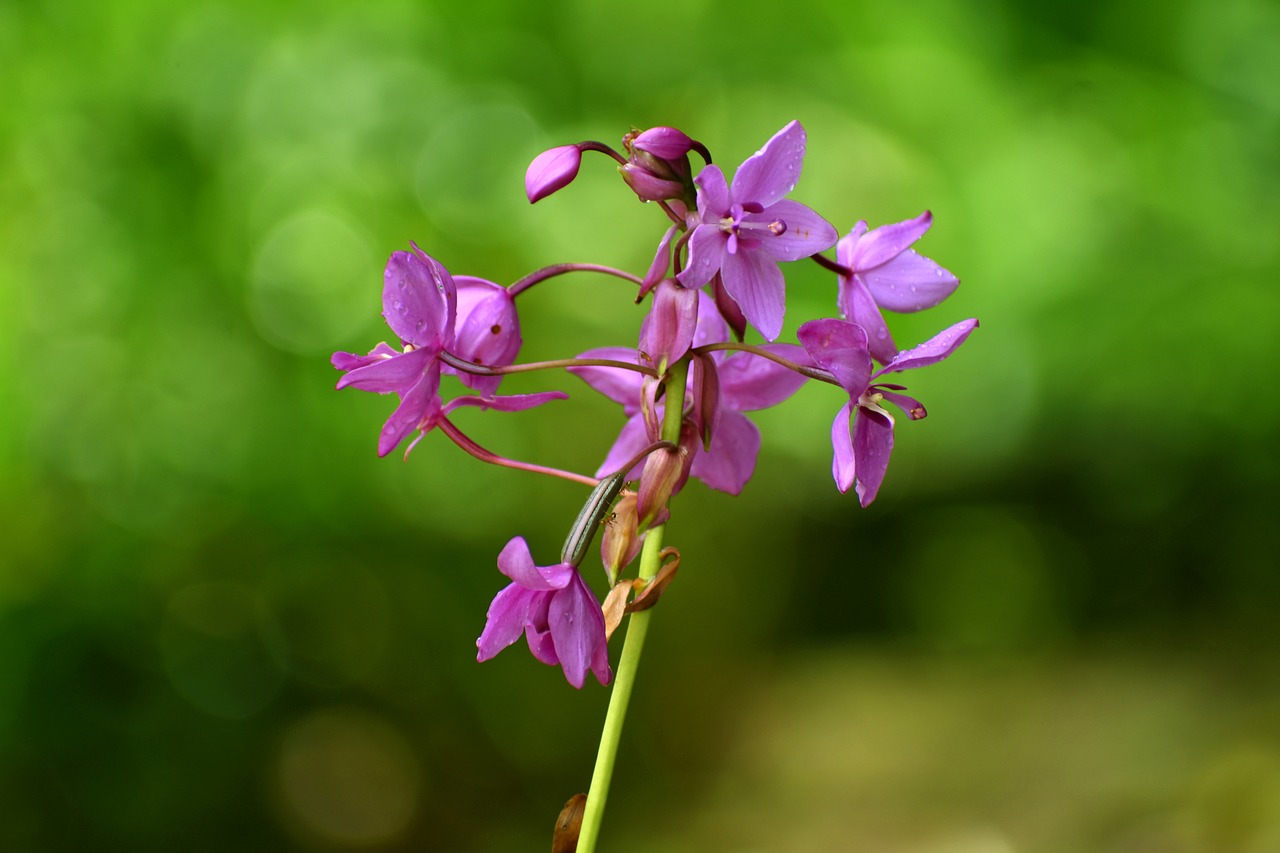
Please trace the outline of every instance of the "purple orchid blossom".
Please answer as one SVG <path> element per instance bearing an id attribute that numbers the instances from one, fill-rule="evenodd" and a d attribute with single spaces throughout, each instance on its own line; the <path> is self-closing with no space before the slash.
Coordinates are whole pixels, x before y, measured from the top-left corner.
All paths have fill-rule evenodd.
<path id="1" fill-rule="evenodd" d="M 384 271 L 383 315 L 392 331 L 401 339 L 403 351 L 381 342 L 365 356 L 344 352 L 333 353 L 332 366 L 345 372 L 336 388 L 352 387 L 381 394 L 396 393 L 402 401 L 382 427 L 377 454 L 384 457 L 416 429 L 425 434 L 456 406 L 479 406 L 512 412 L 566 396 L 539 394 L 503 398 L 492 396 L 502 378 L 464 374 L 442 364 L 440 354 L 447 351 L 471 361 L 491 366 L 512 364 L 522 342 L 513 300 L 505 288 L 482 279 L 461 276 L 456 281 L 442 265 L 415 245 L 412 252 L 393 252 Z M 441 370 L 458 374 L 463 383 L 480 392 L 483 398 L 463 397 L 443 406 L 439 396 Z"/>
<path id="2" fill-rule="evenodd" d="M 614 678 L 609 663 L 604 619 L 599 603 L 575 568 L 566 562 L 544 567 L 536 566 L 524 537 L 515 537 L 507 543 L 497 559 L 498 570 L 514 581 L 497 594 L 488 610 L 485 627 L 477 642 L 477 661 L 489 660 L 524 635 L 533 657 L 546 664 L 561 667 L 568 682 L 578 689 L 583 688 L 588 669 L 603 686 Z"/>
<path id="3" fill-rule="evenodd" d="M 851 271 L 851 275 L 839 275 L 837 306 L 846 319 L 863 327 L 868 332 L 868 345 L 873 357 L 882 364 L 889 363 L 898 352 L 880 309 L 885 309 L 901 313 L 912 313 L 936 306 L 957 289 L 959 280 L 940 265 L 909 248 L 927 232 L 932 222 L 931 212 L 927 210 L 914 219 L 879 227 L 870 231 L 865 220 L 859 221 L 849 233 L 837 243 L 837 263 Z"/>
<path id="4" fill-rule="evenodd" d="M 793 190 L 799 178 L 805 151 L 806 134 L 799 122 L 793 120 L 739 167 L 730 185 L 717 165 L 706 165 L 693 180 L 697 188 L 697 217 L 688 242 L 688 263 L 677 279 L 688 288 L 705 286 L 719 271 L 725 291 L 739 305 L 745 318 L 771 342 L 781 333 L 785 310 L 785 279 L 777 263 L 797 260 L 831 248 L 839 236 L 835 228 L 815 212 L 800 203 L 783 199 Z"/>
<path id="5" fill-rule="evenodd" d="M 936 363 L 950 356 L 978 325 L 976 318 L 955 324 L 917 347 L 899 353 L 875 373 L 866 330 L 855 323 L 833 319 L 821 319 L 805 323 L 798 329 L 798 336 L 805 350 L 816 365 L 829 371 L 849 396 L 849 400 L 839 411 L 832 425 L 833 476 L 840 491 L 845 492 L 856 483 L 856 492 L 864 508 L 875 499 L 885 475 L 894 441 L 894 418 L 881 404 L 887 401 L 902 409 L 912 421 L 924 418 L 927 413 L 920 401 L 901 393 L 906 386 L 874 382 L 881 376 Z"/>

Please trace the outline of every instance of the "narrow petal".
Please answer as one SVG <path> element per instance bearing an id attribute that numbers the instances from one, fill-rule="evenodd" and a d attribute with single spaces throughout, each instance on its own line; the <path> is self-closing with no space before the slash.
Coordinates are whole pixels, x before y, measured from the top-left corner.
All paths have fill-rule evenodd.
<path id="1" fill-rule="evenodd" d="M 360 355 L 341 351 L 333 353 L 331 360 L 332 365 L 339 370 L 347 371 L 377 363 L 387 358 L 402 355 L 401 351 L 394 348 L 384 342 L 380 342 L 366 355 Z"/>
<path id="2" fill-rule="evenodd" d="M 477 642 L 478 651 L 477 660 L 484 661 L 492 658 L 517 640 L 524 633 L 529 622 L 529 614 L 537 598 L 547 594 L 526 589 L 514 581 L 498 593 L 489 606 L 485 626 Z"/>
<path id="3" fill-rule="evenodd" d="M 753 214 L 743 218 L 750 222 L 780 223 L 784 228 L 780 234 L 762 237 L 762 248 L 777 261 L 795 261 L 829 249 L 836 244 L 839 234 L 835 227 L 807 206 L 791 200 L 782 200 L 772 205 L 759 214 Z"/>
<path id="4" fill-rule="evenodd" d="M 419 425 L 438 392 L 440 375 L 438 362 L 432 361 L 420 380 L 402 396 L 400 404 L 385 423 L 379 436 L 378 455 L 382 457 L 388 454 Z"/>
<path id="5" fill-rule="evenodd" d="M 666 277 L 671 265 L 671 258 L 670 245 L 677 231 L 677 227 L 673 224 L 667 230 L 661 239 L 650 267 L 642 281 L 638 295 L 637 300 L 641 299 L 661 281 Z"/>
<path id="6" fill-rule="evenodd" d="M 894 358 L 898 351 L 886 322 L 876 301 L 860 276 L 851 277 L 839 276 L 837 304 L 846 319 L 862 327 L 867 333 L 869 351 L 874 358 L 882 364 L 886 364 Z"/>
<path id="7" fill-rule="evenodd" d="M 771 360 L 745 352 L 736 352 L 722 361 L 719 368 L 720 386 L 724 407 L 738 411 L 752 411 L 768 408 L 778 404 L 790 397 L 807 381 L 807 377 Z M 797 363 L 808 363 L 809 359 L 803 347 L 792 344 L 773 344 L 762 347 Z"/>
<path id="8" fill-rule="evenodd" d="M 899 408 L 912 420 L 921 420 L 927 416 L 927 411 L 920 401 L 907 395 L 888 390 L 883 386 L 875 386 L 883 398 L 891 402 Z"/>
<path id="9" fill-rule="evenodd" d="M 845 493 L 854 485 L 856 469 L 852 435 L 851 410 L 854 402 L 849 401 L 839 410 L 833 422 L 831 430 L 831 438 L 833 449 L 833 464 L 832 469 L 833 477 L 840 492 Z"/>
<path id="10" fill-rule="evenodd" d="M 932 219 L 931 212 L 926 210 L 918 218 L 876 228 L 868 233 L 858 242 L 852 258 L 852 265 L 855 270 L 864 271 L 881 265 L 896 257 L 917 241 L 931 226 Z"/>
<path id="11" fill-rule="evenodd" d="M 579 689 L 584 685 L 586 673 L 589 668 L 601 684 L 608 684 L 613 678 L 608 663 L 603 615 L 599 603 L 579 575 L 575 571 L 567 586 L 552 596 L 548 613 L 548 621 L 557 657 L 569 683 Z"/>
<path id="12" fill-rule="evenodd" d="M 367 363 L 349 370 L 337 383 L 336 388 L 352 387 L 376 393 L 405 392 L 418 381 L 434 357 L 431 351 L 423 349 L 404 353 L 395 353 L 389 356 L 365 357 Z"/>
<path id="13" fill-rule="evenodd" d="M 722 171 L 716 165 L 706 165 L 693 180 L 697 190 L 697 209 L 704 222 L 712 227 L 718 227 L 718 220 L 727 215 L 732 204 L 728 186 Z"/>
<path id="14" fill-rule="evenodd" d="M 792 121 L 775 134 L 763 147 L 743 163 L 736 172 L 731 187 L 731 194 L 738 203 L 755 202 L 767 207 L 780 200 L 793 190 L 800 177 L 806 145 L 806 133 L 798 121 Z"/>
<path id="15" fill-rule="evenodd" d="M 893 421 L 883 415 L 859 407 L 854 420 L 853 437 L 853 448 L 856 472 L 856 492 L 863 507 L 867 506 L 874 500 L 883 481 L 894 442 Z"/>
<path id="16" fill-rule="evenodd" d="M 745 416 L 736 411 L 726 410 L 721 412 L 720 420 L 708 451 L 697 455 L 692 462 L 691 475 L 713 489 L 735 495 L 740 493 L 753 474 L 761 443 L 760 430 Z"/>
<path id="17" fill-rule="evenodd" d="M 931 365 L 948 357 L 966 340 L 969 335 L 979 324 L 977 319 L 968 319 L 955 324 L 927 341 L 911 349 L 901 352 L 875 375 L 881 375 Z"/>
<path id="18" fill-rule="evenodd" d="M 802 345 L 817 366 L 830 371 L 851 398 L 856 400 L 866 389 L 870 381 L 872 366 L 865 329 L 853 323 L 834 319 L 820 319 L 807 322 L 798 329 L 797 335 Z"/>
<path id="19" fill-rule="evenodd" d="M 497 557 L 497 566 L 502 573 L 527 590 L 543 591 L 563 589 L 569 582 L 570 578 L 575 572 L 572 567 L 565 564 L 557 564 L 546 567 L 536 566 L 526 541 L 523 537 L 518 536 L 511 539 Z"/>
<path id="20" fill-rule="evenodd" d="M 383 303 L 383 315 L 391 329 L 404 341 L 418 347 L 442 347 L 452 337 L 456 291 L 451 277 L 446 269 L 426 253 L 397 251 L 391 255 L 384 272 Z"/>
<path id="21" fill-rule="evenodd" d="M 639 410 L 640 392 L 645 375 L 636 371 L 610 367 L 586 366 L 573 366 L 565 369 L 617 404 L 623 405 L 628 415 Z M 636 350 L 622 347 L 608 347 L 590 350 L 579 354 L 578 359 L 606 359 L 638 364 L 639 358 Z"/>
<path id="22" fill-rule="evenodd" d="M 785 313 L 785 279 L 776 262 L 765 252 L 753 250 L 725 256 L 722 277 L 725 289 L 741 309 L 745 319 L 769 341 L 775 340 L 781 332 Z"/>
<path id="23" fill-rule="evenodd" d="M 930 259 L 908 249 L 886 264 L 864 272 L 857 273 L 857 277 L 864 281 L 878 304 L 883 308 L 902 313 L 910 313 L 936 306 L 957 289 L 959 280 L 951 273 Z"/>
<path id="24" fill-rule="evenodd" d="M 680 284 L 689 288 L 698 288 L 710 281 L 721 268 L 727 255 L 727 237 L 716 225 L 701 224 L 697 226 L 691 234 L 687 244 L 688 254 L 686 266 L 676 277 Z"/>

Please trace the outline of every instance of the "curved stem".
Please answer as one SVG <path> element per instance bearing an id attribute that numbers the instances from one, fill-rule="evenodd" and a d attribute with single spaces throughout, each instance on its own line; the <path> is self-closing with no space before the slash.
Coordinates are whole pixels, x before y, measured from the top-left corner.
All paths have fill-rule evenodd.
<path id="1" fill-rule="evenodd" d="M 839 275 L 848 277 L 854 275 L 852 270 L 820 254 L 815 254 L 809 257 L 821 266 Z"/>
<path id="2" fill-rule="evenodd" d="M 437 426 L 465 452 L 484 462 L 510 468 L 552 476 L 593 487 L 598 484 L 599 479 L 562 470 L 501 457 L 481 446 L 460 430 L 445 417 L 441 417 Z"/>
<path id="3" fill-rule="evenodd" d="M 625 718 L 635 681 L 652 610 L 647 610 L 631 614 L 612 690 L 592 779 L 585 806 L 576 853 L 594 853 Z M 670 369 L 661 438 L 678 444 L 683 414 L 683 400 L 689 361 L 685 357 Z M 652 579 L 661 567 L 665 524 L 647 531 L 640 558 L 639 577 L 647 581 Z"/>
<path id="4" fill-rule="evenodd" d="M 541 370 L 592 366 L 625 369 L 656 377 L 657 373 L 654 368 L 629 362 L 610 359 L 576 358 L 552 360 L 502 366 L 489 366 L 473 363 L 446 352 L 440 352 L 440 360 L 450 366 L 467 373 L 483 376 L 497 376 Z"/>
<path id="5" fill-rule="evenodd" d="M 689 350 L 696 354 L 701 354 L 716 351 L 735 350 L 745 352 L 765 358 L 788 368 L 809 378 L 835 385 L 839 385 L 834 376 L 828 371 L 815 367 L 799 364 L 762 347 L 739 342 L 730 341 L 726 342 L 707 344 Z"/>
<path id="6" fill-rule="evenodd" d="M 513 298 L 538 283 L 553 277 L 572 272 L 596 272 L 614 276 L 638 285 L 642 282 L 640 278 L 628 272 L 604 265 L 581 263 L 565 263 L 545 267 L 528 274 L 507 287 L 508 292 Z"/>

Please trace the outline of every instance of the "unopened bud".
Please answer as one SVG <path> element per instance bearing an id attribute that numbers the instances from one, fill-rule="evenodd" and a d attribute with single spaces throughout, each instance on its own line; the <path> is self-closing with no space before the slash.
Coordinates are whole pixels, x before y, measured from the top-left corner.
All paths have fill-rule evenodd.
<path id="1" fill-rule="evenodd" d="M 625 490 L 614 507 L 612 515 L 605 524 L 601 545 L 601 558 L 611 584 L 615 583 L 620 572 L 638 556 L 644 538 L 639 532 L 638 498 L 637 493 Z"/>
<path id="2" fill-rule="evenodd" d="M 680 130 L 667 126 L 658 126 L 644 131 L 631 139 L 631 145 L 635 148 L 666 160 L 674 160 L 684 156 L 693 148 L 693 140 Z"/>
<path id="3" fill-rule="evenodd" d="M 637 512 L 640 518 L 639 525 L 647 528 L 654 519 L 659 510 L 663 509 L 681 484 L 684 467 L 684 459 L 687 454 L 684 449 L 672 450 L 664 447 L 653 452 L 647 458 L 641 475 L 637 500 Z"/>
<path id="4" fill-rule="evenodd" d="M 668 365 L 682 358 L 691 347 L 698 318 L 698 289 L 685 289 L 673 279 L 665 279 L 656 287 L 652 307 L 643 324 L 640 339 L 640 348 L 648 353 L 660 375 L 665 374 Z"/>
<path id="5" fill-rule="evenodd" d="M 568 185 L 577 175 L 581 162 L 581 149 L 576 144 L 554 148 L 539 154 L 531 163 L 526 172 L 526 193 L 530 203 L 534 203 Z"/>
<path id="6" fill-rule="evenodd" d="M 693 417 L 705 450 L 710 450 L 712 440 L 719 422 L 720 410 L 720 390 L 717 364 L 710 354 L 699 354 L 694 357 L 695 369 L 693 387 Z"/>
<path id="7" fill-rule="evenodd" d="M 682 198 L 686 190 L 682 183 L 660 177 L 649 170 L 633 163 L 628 163 L 619 167 L 619 171 L 626 182 L 641 199 L 649 201 L 658 201 Z"/>

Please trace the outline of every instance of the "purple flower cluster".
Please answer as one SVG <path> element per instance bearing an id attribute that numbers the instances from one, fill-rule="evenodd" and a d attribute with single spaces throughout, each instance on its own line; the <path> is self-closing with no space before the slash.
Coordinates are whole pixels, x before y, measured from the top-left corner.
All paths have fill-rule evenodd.
<path id="1" fill-rule="evenodd" d="M 950 356 L 979 324 L 973 318 L 953 324 L 919 346 L 899 351 L 884 312 L 909 313 L 937 306 L 957 289 L 958 278 L 912 248 L 932 225 L 931 213 L 873 229 L 859 220 L 845 236 L 809 206 L 788 198 L 799 182 L 807 143 L 805 129 L 793 120 L 727 177 L 703 143 L 673 127 L 628 132 L 620 151 L 594 141 L 556 147 L 535 157 L 526 174 L 526 195 L 536 203 L 572 184 L 588 151 L 611 156 L 630 191 L 663 210 L 668 219 L 652 264 L 642 276 L 590 263 L 556 264 L 506 286 L 483 279 L 453 275 L 418 247 L 393 253 L 384 273 L 383 314 L 399 345 L 380 343 L 366 355 L 336 352 L 331 363 L 344 373 L 337 386 L 396 395 L 400 401 L 382 428 L 376 451 L 383 457 L 416 432 L 404 455 L 426 434 L 437 428 L 465 451 L 487 462 L 596 485 L 570 537 L 590 536 L 601 519 L 607 528 L 602 554 L 610 580 L 636 555 L 646 530 L 669 519 L 669 500 L 692 477 L 717 490 L 737 495 L 751 479 L 763 438 L 746 413 L 780 405 L 810 379 L 832 385 L 846 394 L 832 424 L 833 477 L 841 493 L 854 488 L 862 507 L 874 501 L 885 478 L 894 442 L 894 408 L 919 421 L 927 412 L 891 375 L 933 364 Z M 512 581 L 492 602 L 477 648 L 483 661 L 524 636 L 535 659 L 561 667 L 569 683 L 581 688 L 589 671 L 603 684 L 610 682 L 606 621 L 578 566 L 586 540 L 568 541 L 560 563 L 538 567 L 524 539 L 517 536 L 500 552 L 497 568 Z M 450 413 L 461 405 L 515 412 L 567 396 L 557 391 L 497 397 L 503 374 L 534 369 L 566 369 L 622 408 L 625 423 L 593 477 L 508 459 L 481 447 L 449 420 Z M 600 272 L 631 284 L 624 304 L 648 304 L 635 345 L 600 348 L 554 362 L 516 365 L 522 340 L 515 302 L 524 290 L 569 272 Z M 812 319 L 798 326 L 794 343 L 778 342 L 786 323 L 786 279 L 781 264 L 810 259 L 836 275 L 835 303 L 841 318 Z M 468 391 L 445 402 L 440 395 L 443 375 L 454 376 Z M 623 478 L 639 483 L 609 510 Z M 764 342 L 746 341 L 751 328 Z"/>

